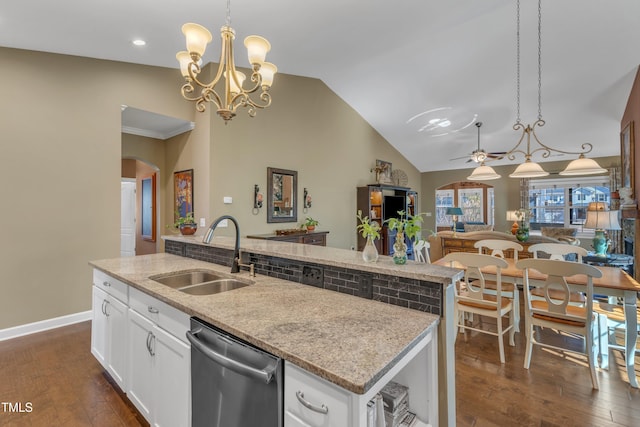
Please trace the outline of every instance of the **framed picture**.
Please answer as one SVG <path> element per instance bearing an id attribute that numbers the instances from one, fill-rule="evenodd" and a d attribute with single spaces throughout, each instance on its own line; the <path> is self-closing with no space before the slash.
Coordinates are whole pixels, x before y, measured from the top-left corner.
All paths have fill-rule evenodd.
<path id="1" fill-rule="evenodd" d="M 389 162 L 381 160 L 376 160 L 376 165 L 375 169 L 376 173 L 376 179 L 379 184 L 393 184 L 392 177 L 392 164 Z"/>
<path id="2" fill-rule="evenodd" d="M 174 221 L 181 217 L 185 217 L 189 212 L 193 212 L 194 207 L 193 202 L 193 169 L 174 172 Z"/>
<path id="3" fill-rule="evenodd" d="M 630 187 L 633 191 L 634 183 L 634 146 L 635 142 L 634 139 L 634 123 L 632 120 L 623 130 L 621 133 L 621 177 L 622 187 Z"/>

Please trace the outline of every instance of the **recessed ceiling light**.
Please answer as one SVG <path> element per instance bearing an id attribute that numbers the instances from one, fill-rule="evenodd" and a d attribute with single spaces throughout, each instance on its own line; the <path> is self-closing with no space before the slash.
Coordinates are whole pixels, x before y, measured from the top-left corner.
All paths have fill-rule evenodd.
<path id="1" fill-rule="evenodd" d="M 131 42 L 136 46 L 142 46 L 146 45 L 146 41 L 145 41 L 141 39 L 135 39 Z"/>

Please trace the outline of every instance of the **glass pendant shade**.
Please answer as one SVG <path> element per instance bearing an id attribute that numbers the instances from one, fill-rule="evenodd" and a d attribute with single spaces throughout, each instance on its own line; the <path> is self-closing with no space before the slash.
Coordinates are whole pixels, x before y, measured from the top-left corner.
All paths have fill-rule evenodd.
<path id="1" fill-rule="evenodd" d="M 212 41 L 212 35 L 206 28 L 198 24 L 192 23 L 187 23 L 182 26 L 182 31 L 185 36 L 187 50 L 191 55 L 195 54 L 198 58 L 204 55 L 207 44 Z"/>
<path id="2" fill-rule="evenodd" d="M 246 75 L 241 72 L 237 71 L 233 74 L 235 74 L 235 80 L 232 78 L 229 80 L 230 92 L 235 94 L 240 93 L 240 88 L 242 88 L 242 86 L 246 78 Z M 225 71 L 224 74 L 225 79 L 227 79 L 227 71 Z M 236 85 L 236 81 L 237 79 L 237 83 Z"/>
<path id="3" fill-rule="evenodd" d="M 192 59 L 188 51 L 181 51 L 176 54 L 176 59 L 179 61 L 181 74 L 185 78 L 190 78 L 189 73 L 189 65 L 192 61 Z"/>
<path id="4" fill-rule="evenodd" d="M 277 71 L 277 67 L 273 64 L 268 62 L 263 62 L 258 72 L 260 73 L 262 80 L 262 86 L 265 87 L 270 88 L 273 82 L 274 76 Z"/>
<path id="5" fill-rule="evenodd" d="M 473 170 L 471 175 L 467 177 L 467 180 L 476 181 L 489 180 L 493 180 L 501 178 L 501 175 L 497 174 L 492 167 L 482 164 Z"/>
<path id="6" fill-rule="evenodd" d="M 537 163 L 527 159 L 526 161 L 518 166 L 514 172 L 509 175 L 509 177 L 514 178 L 530 178 L 547 176 L 550 174 L 543 170 L 541 166 Z"/>
<path id="7" fill-rule="evenodd" d="M 607 170 L 601 167 L 595 160 L 586 158 L 582 154 L 578 159 L 571 161 L 567 167 L 562 171 L 558 174 L 565 176 L 583 175 L 587 175 L 598 174 L 607 172 Z"/>
<path id="8" fill-rule="evenodd" d="M 253 35 L 245 38 L 244 42 L 246 49 L 247 47 L 249 63 L 253 65 L 256 64 L 262 64 L 265 62 L 266 54 L 271 48 L 270 44 L 267 40 L 259 36 Z"/>

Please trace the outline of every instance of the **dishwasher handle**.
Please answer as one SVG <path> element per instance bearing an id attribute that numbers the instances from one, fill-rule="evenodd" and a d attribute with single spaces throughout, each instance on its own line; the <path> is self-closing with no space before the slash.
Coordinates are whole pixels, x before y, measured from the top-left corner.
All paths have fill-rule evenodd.
<path id="1" fill-rule="evenodd" d="M 198 331 L 193 332 L 187 330 L 186 336 L 190 343 L 210 359 L 224 367 L 246 376 L 263 381 L 267 384 L 269 384 L 273 378 L 276 366 L 263 370 L 257 369 L 234 360 L 218 353 L 206 346 L 203 342 L 198 339 L 197 335 Z"/>

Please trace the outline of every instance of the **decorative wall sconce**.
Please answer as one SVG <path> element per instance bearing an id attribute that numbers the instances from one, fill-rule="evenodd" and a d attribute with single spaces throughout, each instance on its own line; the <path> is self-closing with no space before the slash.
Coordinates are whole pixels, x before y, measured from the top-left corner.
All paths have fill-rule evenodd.
<path id="1" fill-rule="evenodd" d="M 304 188 L 303 193 L 303 213 L 307 213 L 308 209 L 312 206 L 312 199 L 308 192 L 307 188 Z"/>
<path id="2" fill-rule="evenodd" d="M 254 185 L 254 202 L 252 214 L 256 215 L 259 213 L 259 209 L 262 208 L 263 204 L 263 196 L 260 192 L 260 191 L 258 184 Z"/>

